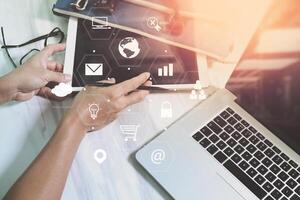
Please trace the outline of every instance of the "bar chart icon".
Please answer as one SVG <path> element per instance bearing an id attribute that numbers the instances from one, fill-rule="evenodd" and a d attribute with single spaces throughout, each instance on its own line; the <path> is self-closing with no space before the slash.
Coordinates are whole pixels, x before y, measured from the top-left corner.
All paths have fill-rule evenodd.
<path id="1" fill-rule="evenodd" d="M 160 68 L 158 68 L 158 75 L 159 77 L 166 76 L 164 77 L 169 76 L 173 76 L 173 63 L 169 63 L 169 64 Z"/>

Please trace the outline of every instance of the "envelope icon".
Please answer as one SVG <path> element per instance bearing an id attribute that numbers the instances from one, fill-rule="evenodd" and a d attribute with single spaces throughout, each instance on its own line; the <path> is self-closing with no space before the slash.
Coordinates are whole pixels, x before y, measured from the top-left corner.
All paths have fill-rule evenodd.
<path id="1" fill-rule="evenodd" d="M 103 74 L 103 63 L 86 63 L 85 66 L 85 75 L 88 76 L 102 76 Z"/>

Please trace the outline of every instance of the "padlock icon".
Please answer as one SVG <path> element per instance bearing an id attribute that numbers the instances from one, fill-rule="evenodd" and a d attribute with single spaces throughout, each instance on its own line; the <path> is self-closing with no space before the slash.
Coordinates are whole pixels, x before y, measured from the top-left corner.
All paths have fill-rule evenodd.
<path id="1" fill-rule="evenodd" d="M 172 108 L 172 104 L 170 102 L 166 101 L 165 101 L 161 103 L 161 118 L 172 118 L 172 111 L 173 113 Z"/>

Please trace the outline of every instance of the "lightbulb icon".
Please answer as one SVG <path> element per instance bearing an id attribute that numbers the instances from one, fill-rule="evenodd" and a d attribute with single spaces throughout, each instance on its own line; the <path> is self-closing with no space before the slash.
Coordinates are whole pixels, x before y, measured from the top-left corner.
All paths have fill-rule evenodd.
<path id="1" fill-rule="evenodd" d="M 99 111 L 99 105 L 94 103 L 93 103 L 89 105 L 89 110 L 91 118 L 94 120 L 96 119 Z"/>

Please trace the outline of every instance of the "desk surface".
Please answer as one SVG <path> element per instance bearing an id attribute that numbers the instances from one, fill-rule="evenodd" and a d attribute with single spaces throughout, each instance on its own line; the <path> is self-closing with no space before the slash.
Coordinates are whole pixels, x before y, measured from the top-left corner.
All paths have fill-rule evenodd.
<path id="1" fill-rule="evenodd" d="M 136 163 L 131 154 L 156 135 L 175 119 L 192 107 L 197 102 L 189 100 L 187 94 L 174 94 L 170 95 L 162 94 L 154 94 L 148 96 L 144 102 L 133 106 L 121 113 L 118 119 L 104 129 L 87 135 L 82 142 L 72 165 L 62 199 L 136 199 L 170 199 L 167 193 Z M 71 103 L 73 99 L 68 99 L 63 102 L 53 102 L 35 96 L 32 100 L 21 103 L 11 103 L 0 106 L 0 119 L 1 123 L 0 146 L 0 198 L 2 198 L 8 189 L 28 166 L 44 146 L 53 133 L 64 111 Z M 7 43 L 19 43 L 48 32 L 56 26 L 61 27 L 66 33 L 67 25 L 67 19 L 55 16 L 50 12 L 54 0 L 28 0 L 24 1 L 12 0 L 0 5 L 0 24 L 4 27 Z M 127 122 L 139 124 L 136 143 L 127 145 L 118 125 Z M 220 87 L 224 86 L 234 68 L 234 65 L 218 66 L 212 69 L 214 75 L 221 70 L 221 76 L 217 76 L 214 82 Z M 169 120 L 162 120 L 159 115 L 161 101 L 169 100 L 173 106 L 173 118 Z M 0 75 L 5 74 L 13 69 L 2 49 L 0 55 Z M 108 159 L 100 165 L 93 160 L 93 152 L 98 148 L 103 148 L 107 153 Z M 17 60 L 33 46 L 29 46 L 19 50 L 11 50 L 12 58 Z M 60 55 L 57 59 L 62 59 L 64 55 Z M 36 46 L 41 47 L 42 43 Z"/>

